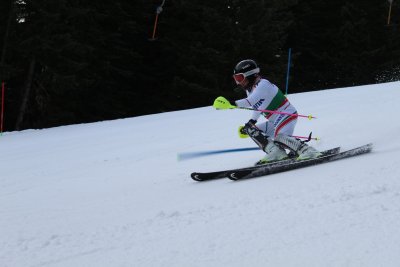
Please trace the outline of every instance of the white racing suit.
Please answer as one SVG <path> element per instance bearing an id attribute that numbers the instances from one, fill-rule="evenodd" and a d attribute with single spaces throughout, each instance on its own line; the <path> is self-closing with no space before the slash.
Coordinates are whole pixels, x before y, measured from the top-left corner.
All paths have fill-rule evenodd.
<path id="1" fill-rule="evenodd" d="M 297 111 L 280 90 L 277 86 L 265 79 L 261 78 L 253 87 L 251 91 L 247 91 L 247 98 L 241 99 L 234 102 L 239 107 L 250 107 L 259 110 L 267 110 L 287 113 L 292 114 L 297 114 Z M 297 117 L 284 114 L 279 114 L 260 111 L 254 111 L 251 118 L 252 119 L 257 121 L 262 114 L 268 121 L 257 123 L 256 127 L 266 134 L 269 137 L 273 139 L 279 134 L 292 136 L 297 122 Z"/>
<path id="2" fill-rule="evenodd" d="M 296 109 L 276 86 L 265 79 L 259 78 L 259 79 L 248 94 L 247 98 L 236 101 L 235 102 L 238 107 L 251 107 L 255 109 L 265 111 L 254 111 L 251 119 L 256 120 L 263 114 L 268 121 L 256 124 L 255 129 L 251 129 L 247 132 L 250 136 L 265 153 L 266 151 L 266 156 L 256 164 L 262 164 L 273 161 L 285 159 L 287 155 L 284 148 L 288 148 L 297 155 L 299 160 L 317 157 L 322 154 L 312 147 L 297 139 L 292 137 L 297 120 L 297 116 L 290 116 L 297 113 Z M 273 114 L 267 110 L 279 112 Z M 263 137 L 261 132 L 264 132 Z"/>

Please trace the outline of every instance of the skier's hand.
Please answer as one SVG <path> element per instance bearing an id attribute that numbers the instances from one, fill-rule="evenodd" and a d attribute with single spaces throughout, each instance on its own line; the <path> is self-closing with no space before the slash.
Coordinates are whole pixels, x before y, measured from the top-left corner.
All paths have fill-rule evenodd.
<path id="1" fill-rule="evenodd" d="M 239 126 L 238 133 L 239 137 L 241 138 L 245 138 L 249 137 L 247 133 L 243 130 L 245 126 L 243 125 L 241 126 Z"/>
<path id="2" fill-rule="evenodd" d="M 237 107 L 235 106 L 230 104 L 230 102 L 225 98 L 221 96 L 217 98 L 216 98 L 213 104 L 213 107 L 218 110 L 231 109 L 233 109 Z"/>
<path id="3" fill-rule="evenodd" d="M 254 125 L 258 122 L 256 120 L 250 119 L 243 127 L 240 131 L 243 135 L 244 134 L 248 135 L 248 131 L 252 128 L 256 126 Z"/>

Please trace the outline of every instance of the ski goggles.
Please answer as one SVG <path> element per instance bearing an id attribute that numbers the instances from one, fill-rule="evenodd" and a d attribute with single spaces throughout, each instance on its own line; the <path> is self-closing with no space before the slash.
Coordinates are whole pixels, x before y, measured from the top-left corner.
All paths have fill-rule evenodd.
<path id="1" fill-rule="evenodd" d="M 235 79 L 236 84 L 241 84 L 245 79 L 245 75 L 242 73 L 237 73 L 239 74 L 234 74 L 233 77 L 234 81 Z"/>
<path id="2" fill-rule="evenodd" d="M 260 69 L 259 68 L 255 68 L 257 69 L 254 69 L 244 73 L 238 73 L 233 75 L 233 78 L 238 85 L 243 83 L 246 78 L 247 77 L 253 74 L 259 73 Z"/>

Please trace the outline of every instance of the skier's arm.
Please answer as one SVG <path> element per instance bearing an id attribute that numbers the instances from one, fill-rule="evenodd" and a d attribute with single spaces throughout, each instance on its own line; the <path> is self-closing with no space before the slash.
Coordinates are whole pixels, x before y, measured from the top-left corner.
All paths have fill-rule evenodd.
<path id="1" fill-rule="evenodd" d="M 258 111 L 254 111 L 252 115 L 251 119 L 257 121 L 261 114 L 262 113 Z"/>
<path id="2" fill-rule="evenodd" d="M 250 107 L 256 109 L 255 105 L 259 106 L 265 101 L 265 97 L 262 93 L 261 90 L 257 90 L 257 88 L 246 98 L 235 101 L 236 106 L 241 107 Z M 253 120 L 258 120 L 261 114 L 262 113 L 258 111 L 254 111 L 251 118 Z"/>
<path id="3" fill-rule="evenodd" d="M 242 99 L 235 101 L 235 105 L 239 107 L 246 107 L 244 108 L 252 107 L 252 103 L 250 102 L 249 102 L 248 98 L 243 98 L 245 99 Z"/>

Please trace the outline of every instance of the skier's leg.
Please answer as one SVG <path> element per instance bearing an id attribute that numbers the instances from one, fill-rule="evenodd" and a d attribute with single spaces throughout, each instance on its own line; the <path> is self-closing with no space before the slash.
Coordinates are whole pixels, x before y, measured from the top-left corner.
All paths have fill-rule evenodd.
<path id="1" fill-rule="evenodd" d="M 282 116 L 281 114 L 281 119 L 277 122 L 274 123 L 274 137 L 280 134 L 291 136 L 293 135 L 295 127 L 297 123 L 297 117 L 291 116 Z"/>
<path id="2" fill-rule="evenodd" d="M 266 136 L 270 137 L 274 137 L 275 133 L 275 128 L 274 124 L 270 121 L 266 121 L 261 123 L 256 124 L 257 128 L 263 132 Z"/>
<path id="3" fill-rule="evenodd" d="M 302 160 L 306 159 L 313 158 L 320 156 L 321 154 L 319 151 L 305 143 L 291 136 L 286 135 L 282 134 L 279 134 L 275 137 L 275 141 L 283 146 L 288 148 L 298 154 L 297 160 Z"/>
<path id="4" fill-rule="evenodd" d="M 253 141 L 259 146 L 261 150 L 264 150 L 269 141 L 268 142 L 268 137 L 259 127 L 259 125 L 253 125 L 253 126 L 246 128 L 244 128 L 244 130 Z"/>
<path id="5" fill-rule="evenodd" d="M 290 149 L 290 150 L 298 155 L 297 159 L 301 160 L 305 159 L 318 157 L 321 153 L 314 148 L 303 142 L 291 136 L 293 134 L 295 126 L 297 122 L 297 118 L 293 116 L 288 116 L 281 120 L 279 124 L 276 125 L 275 129 L 275 141 L 282 146 Z"/>
<path id="6" fill-rule="evenodd" d="M 268 122 L 263 122 L 265 123 L 258 124 L 247 131 L 248 134 L 257 145 L 266 153 L 265 157 L 256 163 L 257 165 L 279 160 L 285 159 L 288 157 L 285 150 L 279 146 L 277 146 L 273 140 L 267 135 L 273 136 L 274 131 L 274 127 L 272 123 Z"/>
<path id="7" fill-rule="evenodd" d="M 275 137 L 279 134 L 287 136 L 292 136 L 294 132 L 295 127 L 297 123 L 297 117 L 291 116 L 284 116 L 280 115 L 280 116 L 275 122 L 274 131 L 273 136 Z M 298 156 L 297 153 L 288 147 L 283 145 L 279 142 L 276 142 L 279 146 L 283 148 L 288 150 L 288 157 L 290 158 L 294 158 Z"/>

